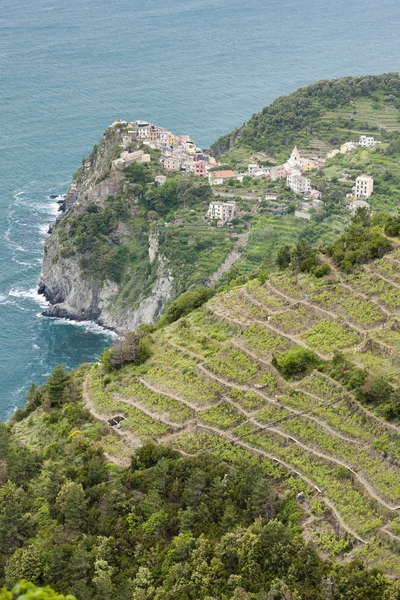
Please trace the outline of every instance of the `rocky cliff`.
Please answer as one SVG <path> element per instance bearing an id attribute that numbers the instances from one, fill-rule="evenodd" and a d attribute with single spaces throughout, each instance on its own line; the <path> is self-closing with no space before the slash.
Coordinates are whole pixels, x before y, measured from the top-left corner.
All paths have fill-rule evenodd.
<path id="1" fill-rule="evenodd" d="M 155 321 L 166 303 L 173 294 L 172 275 L 159 251 L 154 232 L 149 231 L 137 209 L 134 196 L 122 171 L 111 171 L 111 162 L 120 155 L 124 126 L 107 128 L 101 141 L 88 158 L 82 161 L 82 166 L 74 176 L 67 194 L 63 212 L 57 220 L 45 245 L 39 291 L 50 303 L 44 315 L 78 320 L 92 320 L 106 327 L 121 331 L 131 330 L 141 323 Z M 98 234 L 106 251 L 110 248 L 123 265 L 121 273 L 114 277 L 109 275 L 109 264 L 104 262 L 104 257 L 101 253 L 93 270 L 93 262 L 86 264 L 95 253 L 99 253 L 99 247 L 89 243 L 93 224 L 90 220 L 90 215 L 95 215 L 98 220 L 104 213 L 104 221 L 110 211 L 110 198 L 118 198 L 123 210 L 109 225 L 105 236 L 102 228 Z M 135 241 L 140 245 L 142 252 L 137 255 L 140 265 L 148 274 L 145 284 L 138 282 L 137 289 L 125 301 L 119 297 L 132 265 L 123 258 L 132 252 L 131 246 Z M 135 284 L 133 272 L 131 286 Z"/>

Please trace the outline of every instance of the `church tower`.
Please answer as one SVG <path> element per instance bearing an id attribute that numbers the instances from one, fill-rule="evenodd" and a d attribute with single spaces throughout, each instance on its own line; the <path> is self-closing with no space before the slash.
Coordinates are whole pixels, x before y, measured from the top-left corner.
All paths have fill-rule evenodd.
<path id="1" fill-rule="evenodd" d="M 291 168 L 296 168 L 300 170 L 302 169 L 302 164 L 300 154 L 296 146 L 294 148 L 288 161 L 288 165 L 289 164 Z"/>

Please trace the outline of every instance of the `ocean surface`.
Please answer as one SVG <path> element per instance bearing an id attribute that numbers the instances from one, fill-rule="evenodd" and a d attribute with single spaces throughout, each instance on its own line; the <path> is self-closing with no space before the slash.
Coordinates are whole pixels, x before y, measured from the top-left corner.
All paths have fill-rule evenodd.
<path id="1" fill-rule="evenodd" d="M 111 122 L 116 118 L 131 119 L 145 118 L 169 128 L 177 134 L 187 134 L 204 147 L 245 120 L 275 98 L 321 78 L 397 71 L 400 67 L 400 6 L 396 0 L 193 0 L 68 0 L 0 0 L 0 419 L 6 419 L 16 407 L 22 406 L 31 381 L 41 382 L 60 361 L 71 368 L 84 361 L 94 360 L 112 340 L 111 336 L 90 323 L 76 324 L 41 317 L 43 302 L 36 293 L 46 229 L 57 215 L 57 205 L 50 195 L 66 193 L 71 176 Z"/>

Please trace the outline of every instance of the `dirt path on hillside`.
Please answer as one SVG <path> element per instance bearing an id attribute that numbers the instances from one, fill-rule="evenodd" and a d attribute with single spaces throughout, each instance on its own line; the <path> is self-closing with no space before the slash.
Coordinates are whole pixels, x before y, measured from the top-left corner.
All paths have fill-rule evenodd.
<path id="1" fill-rule="evenodd" d="M 384 428 L 386 427 L 400 433 L 400 427 L 385 420 L 376 415 L 360 403 L 351 392 L 350 392 L 339 382 L 335 380 L 331 377 L 325 373 L 321 373 L 317 371 L 312 372 L 316 374 L 325 378 L 337 387 L 343 390 L 344 393 L 348 395 L 351 399 L 357 406 L 357 407 Z"/>
<path id="2" fill-rule="evenodd" d="M 87 378 L 83 381 L 82 388 L 82 398 L 85 406 L 96 420 L 106 423 L 108 426 L 108 419 L 116 416 L 115 412 L 106 414 L 104 413 L 99 413 L 94 406 L 90 397 Z M 128 446 L 133 452 L 142 445 L 140 437 L 126 430 L 111 430 L 121 438 L 128 441 Z M 121 466 L 127 466 L 127 458 L 119 458 L 103 451 L 104 456 L 110 461 Z"/>
<path id="3" fill-rule="evenodd" d="M 371 330 L 363 329 L 356 325 L 352 322 L 348 321 L 348 319 L 342 315 L 328 310 L 315 305 L 308 301 L 299 299 L 294 303 L 298 303 L 315 310 L 321 313 L 330 317 L 335 321 L 341 321 L 356 331 L 360 334 L 364 336 Z M 272 291 L 280 295 L 285 299 L 289 301 L 291 298 L 290 296 L 274 287 L 272 284 L 268 283 L 269 286 Z"/>
<path id="4" fill-rule="evenodd" d="M 340 459 L 323 453 L 316 449 L 303 443 L 292 436 L 283 431 L 278 428 L 270 427 L 269 430 L 286 439 L 290 440 L 307 452 L 325 461 L 334 463 L 348 470 L 359 482 L 367 492 L 367 494 L 373 498 L 385 508 L 391 511 L 395 511 L 395 505 L 389 503 L 378 495 L 370 481 L 368 480 L 362 475 L 358 473 L 346 463 Z"/>
<path id="5" fill-rule="evenodd" d="M 267 306 L 261 301 L 255 298 L 247 289 L 243 288 L 241 291 L 242 298 L 246 299 L 252 304 L 256 305 L 270 315 L 278 315 L 287 311 L 294 303 L 294 302 L 287 306 L 283 309 L 277 310 L 271 310 L 271 308 Z"/>
<path id="6" fill-rule="evenodd" d="M 200 407 L 196 405 L 188 400 L 176 395 L 172 393 L 168 393 L 161 390 L 152 384 L 151 384 L 142 378 L 138 378 L 138 381 L 150 390 L 155 393 L 163 395 L 179 402 L 185 405 L 196 413 L 200 413 L 209 409 L 210 408 L 218 406 L 223 402 L 220 401 L 204 405 L 204 406 Z"/>
<path id="7" fill-rule="evenodd" d="M 361 444 L 355 440 L 343 436 L 317 417 L 312 415 L 312 411 L 308 412 L 297 410 L 279 401 L 279 396 L 277 400 L 276 400 L 264 394 L 260 391 L 250 386 L 241 386 L 238 384 L 232 383 L 224 379 L 219 377 L 205 368 L 204 365 L 198 365 L 198 367 L 208 378 L 216 380 L 223 386 L 233 389 L 240 389 L 254 393 L 267 402 L 272 405 L 279 408 L 284 408 L 289 413 L 293 415 L 291 418 L 305 418 L 317 424 L 323 431 L 339 440 L 359 446 L 361 446 Z M 267 425 L 258 422 L 259 428 L 268 429 Z M 255 415 L 249 415 L 249 420 L 254 419 Z M 326 403 L 321 403 L 321 407 L 322 409 Z M 228 393 L 227 401 L 229 401 L 229 391 Z"/>
<path id="8" fill-rule="evenodd" d="M 399 290 L 400 290 L 400 284 L 399 284 L 377 272 L 370 268 L 369 268 L 367 272 L 371 275 L 375 276 L 381 279 L 387 283 L 391 285 L 395 288 Z"/>
<path id="9" fill-rule="evenodd" d="M 242 253 L 242 249 L 246 248 L 249 236 L 249 232 L 244 232 L 246 233 L 239 234 L 236 242 L 232 249 L 225 258 L 223 262 L 218 268 L 208 279 L 206 283 L 206 287 L 212 287 L 212 285 L 215 281 L 219 280 L 223 273 L 227 272 L 234 264 L 240 257 Z"/>
<path id="10" fill-rule="evenodd" d="M 199 355 L 192 351 L 188 349 L 184 348 L 173 342 L 167 337 L 163 338 L 165 339 L 166 343 L 176 350 L 183 354 L 187 354 L 191 356 L 197 360 L 204 360 L 204 356 Z"/>
<path id="11" fill-rule="evenodd" d="M 113 398 L 117 401 L 126 404 L 135 408 L 153 420 L 160 422 L 165 425 L 174 429 L 178 429 L 182 427 L 182 424 L 171 421 L 167 417 L 169 413 L 155 413 L 143 406 L 143 404 L 130 398 L 127 398 L 117 393 L 113 393 Z"/>

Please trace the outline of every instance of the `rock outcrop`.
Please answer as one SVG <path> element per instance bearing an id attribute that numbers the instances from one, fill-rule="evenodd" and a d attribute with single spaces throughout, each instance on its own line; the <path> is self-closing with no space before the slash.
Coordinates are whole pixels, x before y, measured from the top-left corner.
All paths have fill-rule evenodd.
<path id="1" fill-rule="evenodd" d="M 90 320 L 108 328 L 121 332 L 135 329 L 140 323 L 152 323 L 157 319 L 165 305 L 174 294 L 173 279 L 163 258 L 158 255 L 158 237 L 153 233 L 148 233 L 149 255 L 149 264 L 154 263 L 153 276 L 150 293 L 140 295 L 134 305 L 126 305 L 122 302 L 116 302 L 120 289 L 120 284 L 105 278 L 100 278 L 83 272 L 81 262 L 83 253 L 73 252 L 69 255 L 63 248 L 63 238 L 68 237 L 71 219 L 84 215 L 89 205 L 96 205 L 100 211 L 109 197 L 124 191 L 125 181 L 124 174 L 119 171 L 110 171 L 111 161 L 119 155 L 123 131 L 110 127 L 88 158 L 83 161 L 81 169 L 76 173 L 66 196 L 62 214 L 57 220 L 46 243 L 38 293 L 42 293 L 50 304 L 44 314 L 50 317 L 57 317 L 81 321 Z M 125 223 L 119 223 L 113 235 L 122 237 L 128 235 Z"/>

